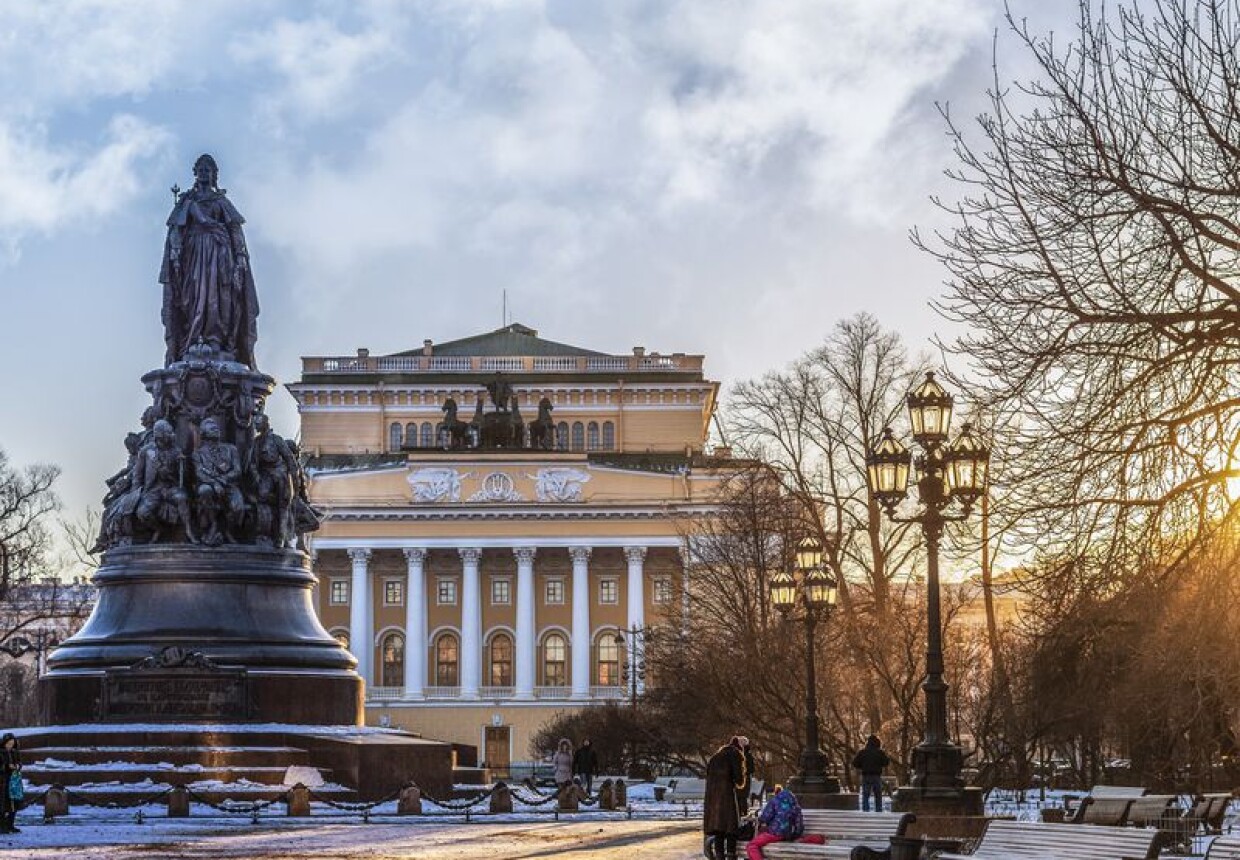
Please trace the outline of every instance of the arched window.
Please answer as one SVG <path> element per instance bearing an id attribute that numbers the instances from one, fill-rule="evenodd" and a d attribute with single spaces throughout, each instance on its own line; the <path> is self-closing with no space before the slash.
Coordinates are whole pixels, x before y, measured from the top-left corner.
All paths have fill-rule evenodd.
<path id="1" fill-rule="evenodd" d="M 435 445 L 432 447 L 438 447 L 440 446 L 447 447 L 447 442 L 443 438 L 443 434 L 444 426 L 442 422 L 440 422 L 435 425 L 434 434 Z"/>
<path id="2" fill-rule="evenodd" d="M 588 450 L 593 451 L 599 450 L 600 442 L 599 426 L 597 422 L 590 421 L 588 425 L 587 430 L 587 446 Z"/>
<path id="3" fill-rule="evenodd" d="M 405 661 L 405 640 L 403 634 L 392 632 L 383 637 L 381 647 L 381 686 L 388 687 L 398 687 L 404 685 Z"/>
<path id="4" fill-rule="evenodd" d="M 421 430 L 420 447 L 425 448 L 431 448 L 435 447 L 435 427 L 429 422 L 424 422 L 421 426 Z"/>
<path id="5" fill-rule="evenodd" d="M 602 449 L 610 451 L 615 449 L 615 427 L 614 423 L 610 421 L 605 421 L 602 426 Z"/>
<path id="6" fill-rule="evenodd" d="M 501 687 L 511 686 L 513 682 L 513 645 L 512 640 L 507 634 L 499 633 L 492 637 L 489 647 L 489 670 L 488 677 L 490 686 Z"/>
<path id="7" fill-rule="evenodd" d="M 569 440 L 569 425 L 565 422 L 560 422 L 556 428 L 556 446 L 558 450 L 564 451 L 568 450 Z"/>
<path id="8" fill-rule="evenodd" d="M 459 665 L 459 644 L 456 635 L 451 633 L 444 633 L 437 638 L 435 648 L 435 671 L 436 685 L 443 687 L 455 687 L 459 685 L 458 669 Z"/>
<path id="9" fill-rule="evenodd" d="M 613 631 L 606 631 L 599 637 L 597 648 L 596 683 L 600 686 L 619 686 L 621 682 L 621 657 L 623 645 L 622 641 L 618 641 L 618 635 Z"/>
<path id="10" fill-rule="evenodd" d="M 416 447 L 418 436 L 418 425 L 414 422 L 410 422 L 405 427 L 404 446 L 408 448 Z"/>
<path id="11" fill-rule="evenodd" d="M 399 451 L 402 445 L 402 428 L 400 422 L 394 422 L 390 425 L 389 432 L 389 451 Z"/>
<path id="12" fill-rule="evenodd" d="M 567 646 L 565 638 L 558 633 L 551 633 L 543 641 L 543 686 L 562 687 L 568 685 L 567 666 Z"/>
<path id="13" fill-rule="evenodd" d="M 584 424 L 578 421 L 573 423 L 572 427 L 571 444 L 572 451 L 580 451 L 584 450 L 585 438 L 585 433 Z"/>

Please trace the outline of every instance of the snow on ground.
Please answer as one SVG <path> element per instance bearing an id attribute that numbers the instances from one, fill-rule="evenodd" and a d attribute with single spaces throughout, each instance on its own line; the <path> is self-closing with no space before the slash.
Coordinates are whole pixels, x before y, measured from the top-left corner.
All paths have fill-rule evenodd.
<path id="1" fill-rule="evenodd" d="M 2 856 L 35 860 L 136 860 L 140 858 L 252 858 L 256 860 L 291 860 L 298 857 L 319 860 L 431 860 L 519 860 L 553 856 L 569 860 L 693 860 L 701 856 L 700 822 L 633 820 L 587 813 L 558 821 L 545 814 L 532 821 L 519 821 L 502 815 L 464 824 L 463 818 L 408 817 L 363 823 L 357 819 L 312 819 L 266 818 L 257 826 L 243 818 L 163 819 L 136 824 L 131 816 L 122 820 L 87 818 L 48 825 L 22 821 L 20 834 L 0 837 Z"/>

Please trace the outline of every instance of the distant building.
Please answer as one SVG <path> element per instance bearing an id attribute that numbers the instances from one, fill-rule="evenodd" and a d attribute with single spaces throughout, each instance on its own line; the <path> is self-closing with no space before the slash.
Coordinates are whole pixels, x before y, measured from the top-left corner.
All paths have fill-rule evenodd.
<path id="1" fill-rule="evenodd" d="M 719 386 L 703 376 L 703 356 L 652 353 L 608 354 L 548 340 L 517 323 L 492 332 L 388 356 L 304 357 L 301 381 L 288 386 L 300 407 L 302 450 L 309 455 L 312 501 L 327 511 L 326 523 L 311 539 L 320 586 L 316 601 L 324 625 L 354 652 L 367 685 L 366 721 L 404 727 L 437 738 L 479 747 L 484 762 L 500 771 L 526 759 L 532 732 L 559 711 L 627 697 L 644 682 L 629 666 L 640 645 L 629 631 L 677 622 L 687 610 L 678 520 L 709 514 L 713 490 L 731 461 L 704 452 Z M 552 406 L 546 448 L 495 434 L 536 420 L 543 400 Z M 444 407 L 449 400 L 457 406 L 455 430 Z"/>
<path id="2" fill-rule="evenodd" d="M 0 725 L 29 724 L 37 714 L 36 679 L 44 672 L 46 656 L 60 643 L 75 633 L 84 624 L 94 605 L 96 590 L 85 577 L 68 582 L 48 577 L 14 585 L 0 604 L 0 685 Z"/>

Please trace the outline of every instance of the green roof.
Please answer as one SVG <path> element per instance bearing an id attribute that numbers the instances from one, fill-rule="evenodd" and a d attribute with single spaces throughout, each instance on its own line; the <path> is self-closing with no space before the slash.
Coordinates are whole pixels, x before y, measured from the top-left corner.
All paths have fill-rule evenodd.
<path id="1" fill-rule="evenodd" d="M 601 356 L 609 354 L 540 338 L 537 331 L 518 323 L 513 323 L 502 328 L 486 333 L 433 345 L 433 355 L 438 356 Z M 399 356 L 413 356 L 422 354 L 421 348 L 395 354 Z"/>

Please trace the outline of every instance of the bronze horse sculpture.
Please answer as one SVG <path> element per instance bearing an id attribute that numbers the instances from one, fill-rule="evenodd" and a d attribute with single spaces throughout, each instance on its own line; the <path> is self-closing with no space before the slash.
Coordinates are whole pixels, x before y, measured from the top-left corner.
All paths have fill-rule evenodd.
<path id="1" fill-rule="evenodd" d="M 466 447 L 469 425 L 459 420 L 457 416 L 458 408 L 457 404 L 453 398 L 448 397 L 441 408 L 445 415 L 440 432 L 440 441 L 444 448 L 456 450 Z"/>
<path id="2" fill-rule="evenodd" d="M 543 397 L 539 403 L 537 419 L 529 423 L 528 428 L 530 447 L 543 450 L 552 450 L 555 446 L 555 425 L 551 416 L 553 405 L 549 398 Z"/>

